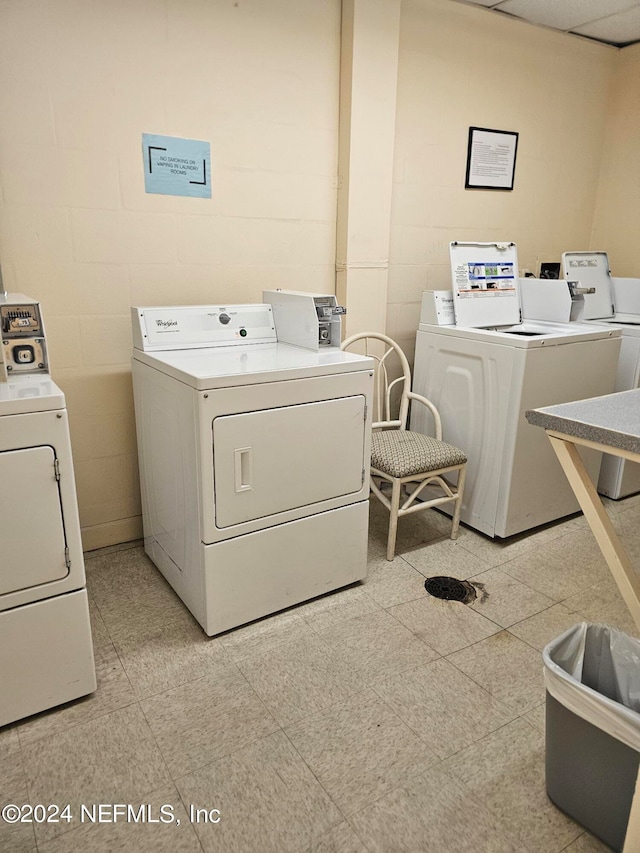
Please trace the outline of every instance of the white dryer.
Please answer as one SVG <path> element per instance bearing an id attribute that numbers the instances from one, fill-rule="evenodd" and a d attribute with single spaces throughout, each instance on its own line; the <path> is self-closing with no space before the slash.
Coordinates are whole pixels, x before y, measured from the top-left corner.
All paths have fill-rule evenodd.
<path id="1" fill-rule="evenodd" d="M 622 342 L 617 373 L 615 390 L 620 391 L 640 388 L 640 279 L 611 277 L 607 252 L 565 252 L 561 258 L 565 280 L 578 282 L 580 289 L 586 291 L 580 301 L 576 319 L 585 322 L 595 322 L 619 328 L 622 334 Z M 640 491 L 640 464 L 606 454 L 603 457 L 598 484 L 598 492 L 613 499 L 619 499 Z"/>
<path id="2" fill-rule="evenodd" d="M 455 325 L 421 322 L 417 334 L 414 371 L 414 391 L 434 401 L 441 413 L 444 437 L 469 454 L 461 521 L 492 537 L 508 537 L 580 510 L 544 432 L 531 427 L 523 414 L 527 409 L 612 393 L 621 338 L 618 331 L 573 323 L 522 321 L 516 248 L 513 243 L 454 243 L 451 247 Z M 411 419 L 411 428 L 427 433 L 433 431 L 429 414 L 419 412 Z M 597 478 L 601 456 L 590 451 L 584 456 L 592 477 Z"/>
<path id="3" fill-rule="evenodd" d="M 317 351 L 277 342 L 271 304 L 132 308 L 134 349 L 132 362 L 146 552 L 210 636 L 366 577 L 372 377 L 372 360 L 333 348 Z"/>
<path id="4" fill-rule="evenodd" d="M 49 376 L 43 325 L 38 303 L 20 294 L 0 295 L 3 367 L 7 380 L 0 383 L 0 525 L 0 726 L 88 694 L 97 688 L 67 414 L 64 395 Z"/>

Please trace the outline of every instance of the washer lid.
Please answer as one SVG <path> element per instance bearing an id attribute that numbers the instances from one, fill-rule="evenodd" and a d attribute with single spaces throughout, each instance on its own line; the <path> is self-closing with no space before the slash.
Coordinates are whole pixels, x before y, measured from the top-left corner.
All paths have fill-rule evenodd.
<path id="1" fill-rule="evenodd" d="M 468 327 L 480 327 L 506 326 L 519 323 L 521 319 L 517 251 L 515 242 L 500 242 L 482 243 L 457 241 L 450 244 L 450 252 L 455 316 L 457 325 Z"/>
<path id="2" fill-rule="evenodd" d="M 0 382 L 0 416 L 39 412 L 66 408 L 64 394 L 61 390 L 50 378 L 36 375 L 26 375 L 7 382 Z"/>
<path id="3" fill-rule="evenodd" d="M 608 256 L 606 252 L 598 252 L 586 251 L 584 252 L 565 252 L 562 256 L 563 273 L 565 280 L 578 283 L 577 288 L 595 288 L 595 293 L 584 293 L 584 307 L 580 320 L 612 318 L 615 312 Z"/>
<path id="4" fill-rule="evenodd" d="M 364 356 L 339 350 L 314 351 L 282 343 L 272 343 L 169 351 L 149 353 L 134 349 L 133 359 L 158 370 L 198 390 L 202 390 L 312 377 L 364 370 L 373 370 L 373 359 Z"/>
<path id="5" fill-rule="evenodd" d="M 494 344 L 513 348 L 530 350 L 534 349 L 568 345 L 579 342 L 621 337 L 621 329 L 607 324 L 597 325 L 590 323 L 580 323 L 576 322 L 562 323 L 546 321 L 527 321 L 510 327 L 503 327 L 499 329 L 464 327 L 456 325 L 442 326 L 420 323 L 419 331 Z"/>

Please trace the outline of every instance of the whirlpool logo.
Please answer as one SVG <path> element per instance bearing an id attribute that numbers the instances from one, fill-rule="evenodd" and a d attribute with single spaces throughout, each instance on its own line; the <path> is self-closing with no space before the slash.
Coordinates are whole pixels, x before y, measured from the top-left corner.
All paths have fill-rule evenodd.
<path id="1" fill-rule="evenodd" d="M 158 319 L 154 322 L 156 322 L 156 326 L 165 329 L 177 326 L 177 320 L 162 320 Z"/>

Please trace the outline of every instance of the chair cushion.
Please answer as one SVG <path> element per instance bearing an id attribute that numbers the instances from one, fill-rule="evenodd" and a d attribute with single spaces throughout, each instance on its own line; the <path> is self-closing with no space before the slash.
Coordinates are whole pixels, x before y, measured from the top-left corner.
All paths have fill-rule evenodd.
<path id="1" fill-rule="evenodd" d="M 410 431 L 392 429 L 373 432 L 372 439 L 371 466 L 392 477 L 400 478 L 462 464 L 467 460 L 466 455 L 457 447 L 423 434 Z"/>

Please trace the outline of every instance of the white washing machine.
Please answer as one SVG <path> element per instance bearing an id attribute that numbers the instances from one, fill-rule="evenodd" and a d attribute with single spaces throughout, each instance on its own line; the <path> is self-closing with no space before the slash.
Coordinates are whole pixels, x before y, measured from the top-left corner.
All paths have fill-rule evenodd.
<path id="1" fill-rule="evenodd" d="M 96 689 L 94 661 L 67 413 L 64 395 L 49 376 L 44 332 L 39 303 L 21 294 L 0 294 L 0 320 L 2 331 L 2 366 L 5 380 L 0 383 L 0 555 L 0 726 L 83 696 Z"/>
<path id="2" fill-rule="evenodd" d="M 372 360 L 331 348 L 311 350 L 277 341 L 271 304 L 132 308 L 134 350 L 132 362 L 146 552 L 209 635 L 214 635 L 366 577 L 371 414 Z"/>
<path id="3" fill-rule="evenodd" d="M 577 320 L 615 326 L 621 329 L 622 341 L 616 380 L 616 392 L 640 387 L 640 279 L 611 277 L 607 252 L 567 252 L 561 257 L 565 281 L 577 281 L 581 289 L 586 291 L 578 304 L 579 308 L 575 315 Z M 640 491 L 640 464 L 604 454 L 598 482 L 598 492 L 613 499 L 619 499 Z"/>
<path id="4" fill-rule="evenodd" d="M 461 521 L 492 537 L 508 537 L 580 510 L 544 432 L 531 426 L 523 415 L 527 409 L 612 393 L 621 338 L 619 331 L 572 323 L 522 321 L 516 247 L 511 243 L 454 243 L 451 247 L 455 325 L 421 322 L 417 334 L 414 373 L 414 391 L 432 400 L 441 412 L 444 438 L 469 454 Z M 429 414 L 416 411 L 410 428 L 427 433 L 433 432 Z M 601 456 L 590 451 L 583 456 L 593 478 L 597 478 Z M 424 318 L 433 318 L 433 311 L 426 310 L 429 301 L 424 299 Z"/>

